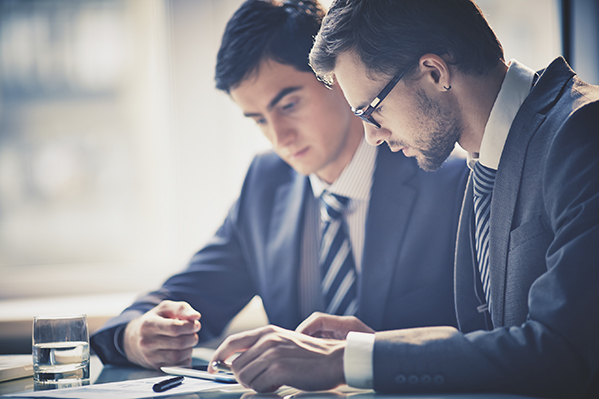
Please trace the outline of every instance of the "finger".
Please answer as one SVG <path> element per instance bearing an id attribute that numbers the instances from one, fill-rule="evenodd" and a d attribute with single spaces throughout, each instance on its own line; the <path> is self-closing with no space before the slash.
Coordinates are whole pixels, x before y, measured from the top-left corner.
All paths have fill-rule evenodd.
<path id="1" fill-rule="evenodd" d="M 328 330 L 327 325 L 331 323 L 333 316 L 325 313 L 314 312 L 295 329 L 297 332 L 308 335 L 313 335 L 319 332 Z"/>
<path id="2" fill-rule="evenodd" d="M 373 333 L 376 331 L 354 316 L 346 316 L 348 325 L 350 326 L 346 334 L 351 331 L 363 332 L 368 333 Z M 347 336 L 343 337 L 345 339 L 346 337 Z"/>
<path id="3" fill-rule="evenodd" d="M 349 331 L 369 332 L 373 332 L 375 331 L 354 316 L 339 316 L 320 313 L 315 313 L 308 318 L 297 327 L 296 331 L 319 338 L 345 339 Z"/>
<path id="4" fill-rule="evenodd" d="M 264 370 L 259 374 L 248 384 L 250 388 L 254 389 L 257 393 L 270 393 L 275 391 L 283 385 L 283 383 L 279 383 L 279 378 L 280 376 L 276 374 L 277 365 L 273 364 L 265 365 Z"/>
<path id="5" fill-rule="evenodd" d="M 282 349 L 280 345 L 272 346 L 273 340 L 267 340 L 254 346 L 236 359 L 233 363 L 233 367 L 239 380 L 258 392 L 271 392 L 280 386 L 273 377 L 272 369 L 278 367 Z M 246 364 L 239 364 L 244 361 Z"/>
<path id="6" fill-rule="evenodd" d="M 263 335 L 258 341 L 233 361 L 232 368 L 240 381 L 261 392 L 270 392 L 289 382 L 290 374 L 297 370 L 298 363 L 287 364 L 290 359 L 298 359 L 310 355 L 314 349 L 319 350 L 323 341 L 302 335 L 295 332 L 275 327 L 271 333 Z"/>
<path id="7" fill-rule="evenodd" d="M 236 378 L 244 387 L 248 388 L 252 388 L 252 383 L 256 376 L 261 374 L 267 366 L 262 363 L 258 362 L 253 362 L 241 369 L 236 366 L 231 367 L 235 373 Z"/>
<path id="8" fill-rule="evenodd" d="M 156 314 L 152 315 L 148 315 L 142 322 L 141 328 L 144 333 L 174 337 L 182 335 L 195 334 L 201 329 L 201 323 L 197 320 L 184 320 L 165 318 Z"/>
<path id="9" fill-rule="evenodd" d="M 294 341 L 292 335 L 288 339 L 278 340 L 269 338 L 267 341 L 276 342 L 277 344 L 261 351 L 261 353 L 250 363 L 238 372 L 240 380 L 247 382 L 250 387 L 258 392 L 266 393 L 274 391 L 283 385 L 289 385 L 294 386 L 294 378 L 302 379 L 306 377 L 306 373 L 302 372 L 302 368 L 301 364 L 305 362 L 304 358 L 311 355 L 311 351 L 306 349 L 310 346 L 309 338 L 301 339 L 302 343 Z M 313 361 L 310 367 L 316 367 L 320 363 L 317 361 Z M 258 346 L 258 344 L 249 349 L 246 353 L 252 350 Z M 265 346 L 269 346 L 265 341 Z"/>
<path id="10" fill-rule="evenodd" d="M 222 344 L 217 348 L 213 355 L 209 366 L 208 371 L 213 373 L 217 371 L 212 368 L 212 363 L 216 361 L 225 361 L 237 352 L 244 352 L 255 344 L 261 337 L 274 331 L 275 326 L 268 326 L 232 335 L 226 338 Z"/>
<path id="11" fill-rule="evenodd" d="M 147 352 L 159 350 L 183 350 L 192 349 L 197 344 L 198 340 L 197 334 L 191 334 L 189 335 L 183 335 L 175 337 L 171 337 L 159 335 L 143 336 L 139 344 L 143 351 Z"/>
<path id="12" fill-rule="evenodd" d="M 288 385 L 306 391 L 319 391 L 331 389 L 345 382 L 343 367 L 343 356 L 345 345 L 344 341 L 336 341 L 320 340 L 303 336 L 290 334 L 288 343 L 294 345 L 285 345 L 268 350 L 256 362 L 266 362 L 263 372 L 255 377 L 250 383 L 251 387 L 260 392 L 268 392 L 282 385 Z"/>
<path id="13" fill-rule="evenodd" d="M 242 378 L 242 380 L 250 382 L 267 367 L 270 360 L 276 360 L 278 356 L 286 346 L 289 346 L 289 340 L 284 336 L 284 332 L 274 331 L 264 335 L 254 344 L 236 358 L 232 363 L 232 368 L 234 372 Z"/>
<path id="14" fill-rule="evenodd" d="M 198 320 L 201 318 L 201 314 L 190 306 L 187 302 L 179 301 L 173 301 L 165 300 L 160 303 L 155 309 L 157 314 L 161 316 L 166 318 L 186 320 Z"/>

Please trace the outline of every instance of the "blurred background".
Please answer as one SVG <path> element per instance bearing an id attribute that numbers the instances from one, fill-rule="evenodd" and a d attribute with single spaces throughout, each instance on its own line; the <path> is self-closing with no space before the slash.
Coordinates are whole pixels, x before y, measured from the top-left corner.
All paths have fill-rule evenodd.
<path id="1" fill-rule="evenodd" d="M 88 313 L 91 331 L 111 316 L 116 315 L 139 294 L 157 288 L 165 278 L 183 268 L 192 254 L 212 236 L 239 192 L 244 174 L 254 154 L 270 147 L 254 123 L 246 119 L 227 95 L 215 90 L 213 77 L 216 55 L 226 22 L 242 0 L 0 0 L 0 353 L 29 353 L 31 321 L 34 314 Z M 503 44 L 507 59 L 515 58 L 537 70 L 562 53 L 585 81 L 599 84 L 599 2 L 595 0 L 479 0 L 480 5 Z M 257 298 L 245 322 L 257 324 L 266 322 Z"/>

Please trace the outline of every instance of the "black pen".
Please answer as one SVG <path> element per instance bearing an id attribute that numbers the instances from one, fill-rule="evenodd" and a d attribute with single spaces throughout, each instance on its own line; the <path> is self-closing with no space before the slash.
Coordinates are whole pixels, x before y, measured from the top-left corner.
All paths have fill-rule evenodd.
<path id="1" fill-rule="evenodd" d="M 162 392 L 177 386 L 181 384 L 184 378 L 183 376 L 177 376 L 179 377 L 170 378 L 166 380 L 160 382 L 153 385 L 153 390 L 156 392 Z"/>

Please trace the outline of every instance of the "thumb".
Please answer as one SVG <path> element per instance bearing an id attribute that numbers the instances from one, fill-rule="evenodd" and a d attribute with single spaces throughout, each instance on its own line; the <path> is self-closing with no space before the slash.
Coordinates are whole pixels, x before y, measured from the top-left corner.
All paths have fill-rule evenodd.
<path id="1" fill-rule="evenodd" d="M 201 314 L 189 305 L 187 304 L 187 309 L 185 309 L 180 313 L 178 317 L 179 319 L 190 320 L 198 320 L 201 318 Z"/>
<path id="2" fill-rule="evenodd" d="M 320 336 L 323 331 L 327 329 L 327 323 L 329 315 L 319 312 L 314 312 L 297 327 L 295 331 L 301 333 L 308 335 L 316 336 Z"/>

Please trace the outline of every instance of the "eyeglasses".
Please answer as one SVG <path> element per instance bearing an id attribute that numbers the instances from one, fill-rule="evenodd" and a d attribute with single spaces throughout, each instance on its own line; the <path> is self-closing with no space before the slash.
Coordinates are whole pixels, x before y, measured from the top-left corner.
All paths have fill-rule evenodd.
<path id="1" fill-rule="evenodd" d="M 360 109 L 356 110 L 352 109 L 354 115 L 360 118 L 364 121 L 375 126 L 378 129 L 382 128 L 380 124 L 373 119 L 372 114 L 375 110 L 397 84 L 407 71 L 405 69 L 402 73 L 395 75 L 392 79 L 375 98 L 369 105 Z"/>

